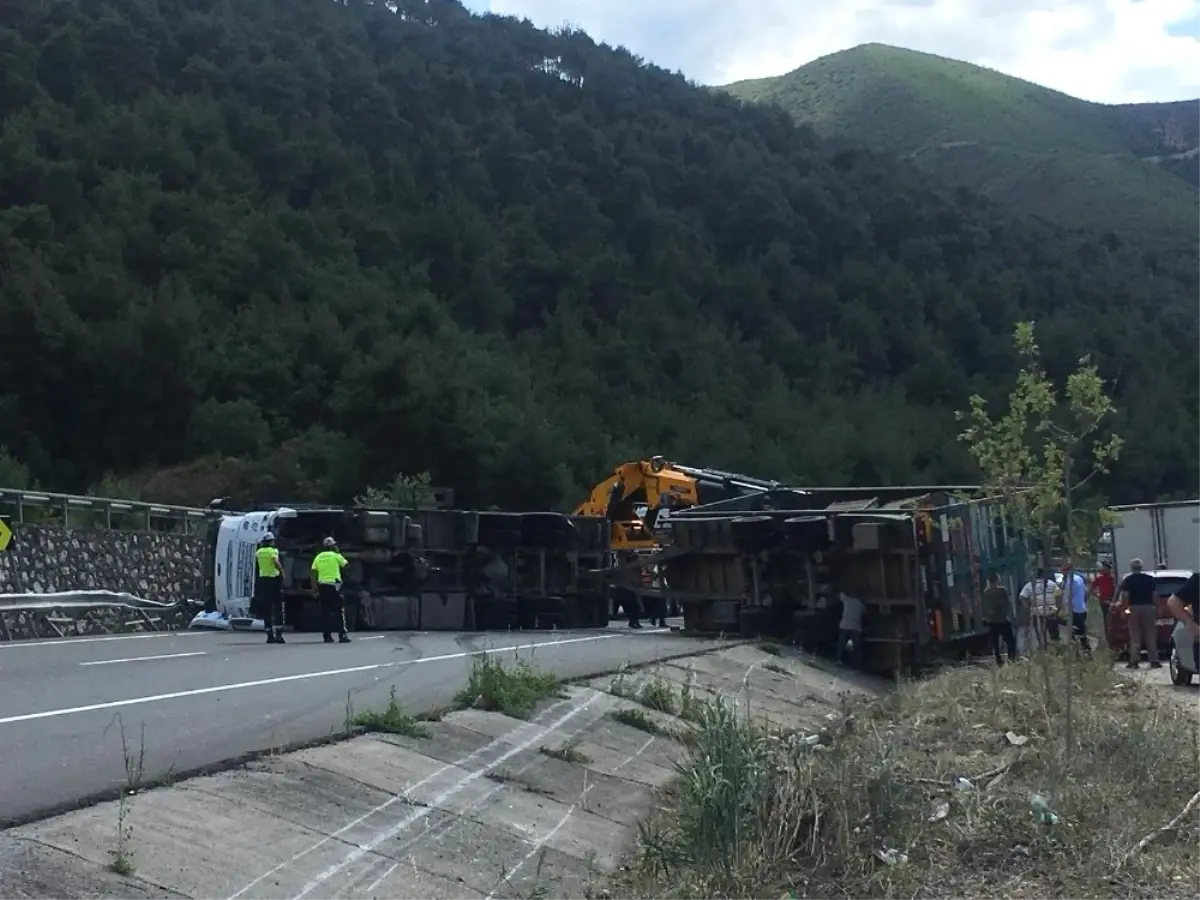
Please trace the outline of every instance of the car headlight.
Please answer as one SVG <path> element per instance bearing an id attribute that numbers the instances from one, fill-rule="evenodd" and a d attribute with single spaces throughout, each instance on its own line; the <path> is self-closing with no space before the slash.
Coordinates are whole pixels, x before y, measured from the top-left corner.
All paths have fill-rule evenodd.
<path id="1" fill-rule="evenodd" d="M 1131 609 L 1127 606 L 1124 610 L 1124 615 L 1128 616 L 1131 615 Z"/>

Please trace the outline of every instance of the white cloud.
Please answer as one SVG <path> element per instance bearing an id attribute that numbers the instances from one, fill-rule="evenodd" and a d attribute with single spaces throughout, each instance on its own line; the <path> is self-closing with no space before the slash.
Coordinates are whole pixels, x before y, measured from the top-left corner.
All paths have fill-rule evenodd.
<path id="1" fill-rule="evenodd" d="M 489 0 L 466 0 L 470 7 L 528 18 L 541 28 L 570 23 L 609 43 L 621 45 L 657 64 L 708 84 L 781 74 L 827 54 L 868 42 L 887 43 L 979 64 L 1090 100 L 1114 103 L 1193 98 L 1200 95 L 1200 35 L 1170 36 L 1166 29 L 1200 14 L 1200 0 Z"/>

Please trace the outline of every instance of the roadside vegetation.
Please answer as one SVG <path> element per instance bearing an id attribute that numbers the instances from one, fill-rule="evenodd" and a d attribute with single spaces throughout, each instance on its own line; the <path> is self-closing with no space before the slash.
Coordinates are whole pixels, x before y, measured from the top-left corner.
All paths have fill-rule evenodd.
<path id="1" fill-rule="evenodd" d="M 1114 671 L 1107 655 L 1067 663 L 1068 652 L 1051 652 L 1007 666 L 949 669 L 928 680 L 903 684 L 883 699 L 865 704 L 819 735 L 771 734 L 722 700 L 703 701 L 692 741 L 680 757 L 678 782 L 664 795 L 661 813 L 641 827 L 636 860 L 621 893 L 638 897 L 1014 897 L 1192 897 L 1196 893 L 1200 794 L 1195 794 L 1197 747 L 1194 706 Z M 1056 689 L 1047 693 L 1045 669 Z"/>
<path id="2" fill-rule="evenodd" d="M 491 656 L 482 655 L 476 658 L 468 683 L 456 695 L 454 705 L 459 708 L 475 708 L 502 713 L 518 718 L 526 718 L 543 699 L 564 696 L 564 690 L 553 673 L 540 671 L 526 660 L 516 659 L 511 668 L 506 668 L 500 660 Z"/>
<path id="3" fill-rule="evenodd" d="M 591 762 L 591 758 L 579 750 L 577 741 L 571 741 L 554 748 L 543 746 L 539 748 L 543 755 L 565 762 L 575 764 L 587 764 Z"/>
<path id="4" fill-rule="evenodd" d="M 388 705 L 381 711 L 371 710 L 359 712 L 353 718 L 353 724 L 371 732 L 381 732 L 419 738 L 428 738 L 430 733 L 428 726 L 409 713 L 405 711 L 397 699 L 395 686 L 390 689 Z"/>
<path id="5" fill-rule="evenodd" d="M 136 748 L 130 744 L 122 717 L 118 713 L 108 727 L 115 724 L 119 730 L 125 774 L 125 782 L 120 791 L 117 808 L 114 842 L 109 852 L 110 859 L 109 868 L 116 874 L 128 877 L 135 873 L 135 857 L 133 844 L 132 799 L 142 789 L 145 773 L 145 725 L 141 726 L 138 744 Z"/>

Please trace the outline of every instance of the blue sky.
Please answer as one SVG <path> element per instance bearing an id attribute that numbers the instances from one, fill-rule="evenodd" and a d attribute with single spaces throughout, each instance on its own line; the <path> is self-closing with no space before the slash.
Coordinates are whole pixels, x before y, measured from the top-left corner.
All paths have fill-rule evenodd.
<path id="1" fill-rule="evenodd" d="M 823 55 L 868 42 L 883 42 L 977 63 L 1090 100 L 1115 103 L 1200 97 L 1200 0 L 828 0 L 464 0 L 468 8 L 527 18 L 542 28 L 570 23 L 609 43 L 623 45 L 644 58 L 707 84 L 785 73 Z"/>

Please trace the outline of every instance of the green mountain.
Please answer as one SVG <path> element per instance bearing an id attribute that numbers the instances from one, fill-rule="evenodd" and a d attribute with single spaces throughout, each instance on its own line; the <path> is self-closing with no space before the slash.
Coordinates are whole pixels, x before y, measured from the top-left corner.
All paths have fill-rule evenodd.
<path id="1" fill-rule="evenodd" d="M 1134 233 L 1176 234 L 1195 242 L 1198 222 L 1197 173 L 1200 169 L 1200 101 L 1121 105 L 1096 104 L 970 64 L 879 44 L 871 44 L 823 57 L 784 76 L 733 83 L 721 89 L 747 101 L 777 104 L 818 133 L 904 156 L 952 185 L 971 187 L 1014 208 L 1069 226 Z"/>
<path id="2" fill-rule="evenodd" d="M 0 443 L 44 485 L 72 491 L 125 477 L 162 501 L 345 500 L 400 473 L 428 472 L 463 503 L 527 509 L 571 505 L 618 461 L 658 452 L 683 462 L 811 483 L 961 483 L 973 475 L 953 418 L 973 391 L 999 397 L 1012 376 L 1012 323 L 1032 317 L 1058 376 L 1089 351 L 1116 385 L 1129 452 L 1106 488 L 1115 501 L 1197 490 L 1197 256 L 1018 219 L 985 200 L 943 189 L 910 165 L 863 150 L 837 150 L 778 110 L 749 108 L 570 31 L 548 34 L 516 19 L 472 16 L 449 0 L 255 0 L 7 0 L 0 13 Z"/>

